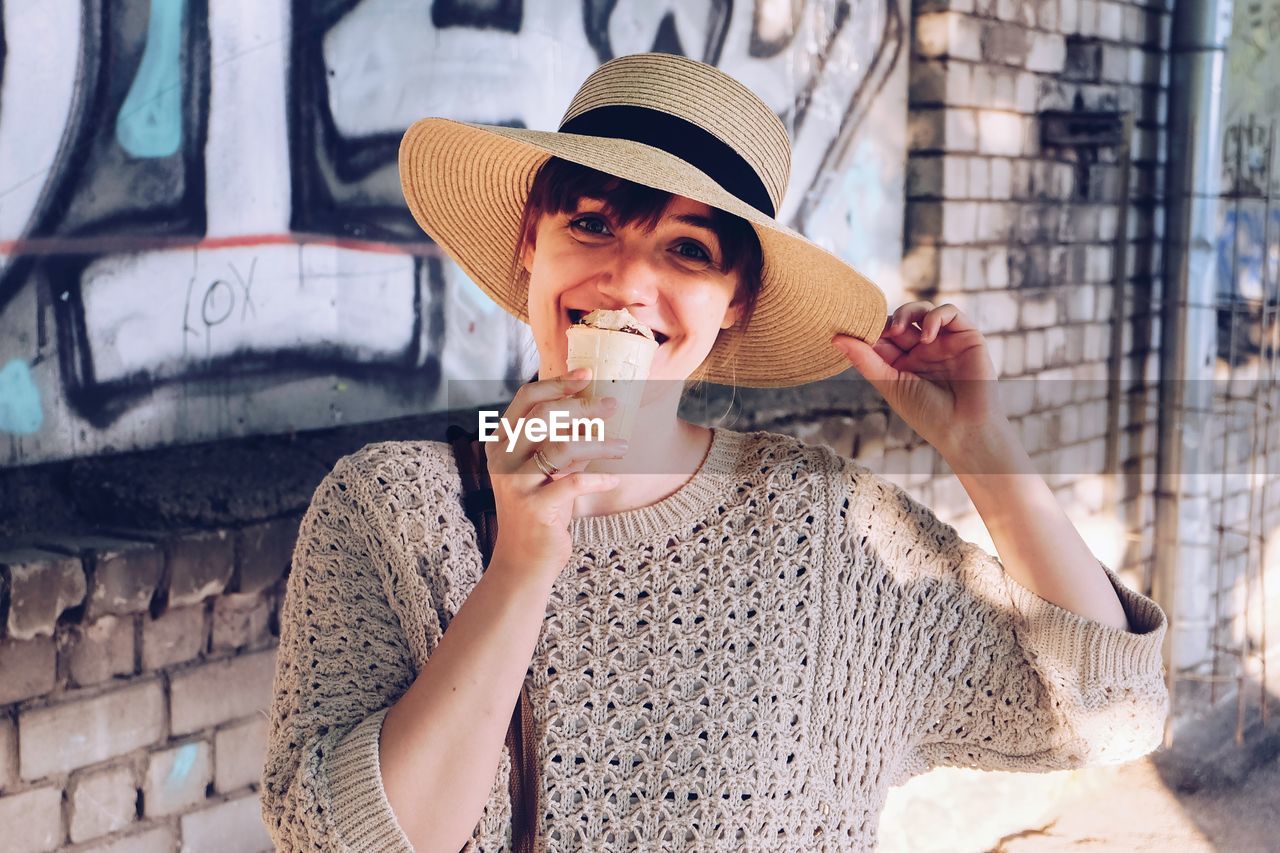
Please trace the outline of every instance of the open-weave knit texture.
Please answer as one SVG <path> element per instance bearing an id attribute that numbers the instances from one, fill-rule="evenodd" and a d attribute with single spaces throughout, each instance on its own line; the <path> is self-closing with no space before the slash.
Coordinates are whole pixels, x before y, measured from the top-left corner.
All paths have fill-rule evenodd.
<path id="1" fill-rule="evenodd" d="M 555 582 L 528 675 L 542 788 L 538 846 L 553 850 L 872 850 L 888 787 L 937 765 L 1039 772 L 1132 760 L 1159 747 L 1168 706 L 1160 650 L 1168 621 L 1154 601 L 1129 589 L 1104 565 L 1133 627 L 1132 634 L 1095 622 L 1045 601 L 1007 576 L 997 558 L 966 540 L 905 492 L 849 458 L 782 434 L 718 429 L 700 470 L 675 493 L 648 508 L 572 521 L 574 555 Z M 411 850 L 381 787 L 377 741 L 385 711 L 407 690 L 483 572 L 475 533 L 459 502 L 460 478 L 447 443 L 379 442 L 341 459 L 317 489 L 302 524 L 287 585 L 261 795 L 262 815 L 279 850 Z M 504 749 L 488 802 L 466 851 L 509 849 L 508 756 Z"/>

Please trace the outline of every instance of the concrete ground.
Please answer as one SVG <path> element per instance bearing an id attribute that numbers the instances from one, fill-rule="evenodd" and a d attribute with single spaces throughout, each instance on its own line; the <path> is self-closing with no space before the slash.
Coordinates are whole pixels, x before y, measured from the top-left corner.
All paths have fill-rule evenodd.
<path id="1" fill-rule="evenodd" d="M 1146 759 L 1118 767 L 1094 769 L 1082 783 L 1079 795 L 1059 803 L 1056 815 L 1042 827 L 1008 836 L 989 848 L 992 853 L 1040 853 L 1079 848 L 1110 853 L 1149 851 L 1264 853 L 1280 850 L 1280 759 L 1256 770 L 1240 788 L 1203 790 L 1192 794 L 1179 793 L 1166 787 L 1155 762 Z"/>
<path id="2" fill-rule="evenodd" d="M 881 825 L 880 853 L 1040 853 L 1080 849 L 1100 853 L 1140 853 L 1144 851 L 1176 851 L 1180 853 L 1273 853 L 1280 850 L 1280 758 L 1254 771 L 1239 788 L 1204 788 L 1194 793 L 1180 793 L 1167 785 L 1154 761 L 1148 757 L 1125 765 L 1048 774 L 1012 774 L 940 769 L 893 791 Z M 909 791 L 912 785 L 928 780 L 928 784 Z"/>
<path id="3" fill-rule="evenodd" d="M 1221 703 L 1215 712 L 1181 723 L 1170 746 L 1129 764 L 1041 774 L 990 773 L 941 767 L 892 790 L 881 821 L 879 853 L 1044 853 L 1080 849 L 1100 853 L 1140 853 L 1146 851 L 1249 853 L 1280 853 L 1280 699 L 1269 700 L 1269 720 L 1263 726 L 1254 703 L 1248 707 L 1243 745 L 1234 744 L 1235 701 Z"/>

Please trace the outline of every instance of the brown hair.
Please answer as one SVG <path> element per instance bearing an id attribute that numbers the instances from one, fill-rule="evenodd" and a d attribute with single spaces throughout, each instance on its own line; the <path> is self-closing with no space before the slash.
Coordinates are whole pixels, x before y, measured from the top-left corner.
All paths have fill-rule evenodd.
<path id="1" fill-rule="evenodd" d="M 638 224 L 647 231 L 655 227 L 675 196 L 671 193 L 656 189 L 552 156 L 537 170 L 524 208 L 512 269 L 513 281 L 523 285 L 527 294 L 527 271 L 523 269 L 522 253 L 542 215 L 557 215 L 574 210 L 582 197 L 589 197 L 603 201 L 609 214 L 623 225 Z M 740 279 L 733 301 L 743 306 L 738 320 L 732 328 L 744 333 L 754 312 L 762 284 L 763 251 L 754 228 L 743 218 L 711 207 L 712 228 L 720 243 L 723 272 L 736 272 Z"/>

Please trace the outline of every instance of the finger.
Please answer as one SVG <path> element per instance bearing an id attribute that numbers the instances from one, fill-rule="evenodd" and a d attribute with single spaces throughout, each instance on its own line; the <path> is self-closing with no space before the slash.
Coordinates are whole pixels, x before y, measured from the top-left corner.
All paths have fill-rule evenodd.
<path id="1" fill-rule="evenodd" d="M 978 331 L 977 327 L 969 317 L 957 306 L 947 302 L 944 306 L 939 306 L 940 309 L 944 307 L 949 309 L 949 318 L 944 324 L 949 332 L 955 332 Z"/>
<path id="2" fill-rule="evenodd" d="M 925 329 L 933 333 L 926 337 L 926 342 L 936 339 L 944 328 L 950 333 L 977 331 L 977 327 L 972 322 L 958 307 L 949 302 L 939 307 L 925 319 L 929 329 Z"/>
<path id="3" fill-rule="evenodd" d="M 553 502 L 568 501 L 583 494 L 605 491 L 615 487 L 619 481 L 619 477 L 613 474 L 601 473 L 577 472 L 547 484 L 539 492 L 539 496 Z"/>
<path id="4" fill-rule="evenodd" d="M 911 328 L 912 323 L 917 321 L 927 314 L 934 306 L 931 302 L 920 300 L 905 303 L 893 311 L 890 330 L 894 335 Z"/>
<path id="5" fill-rule="evenodd" d="M 880 391 L 886 384 L 897 378 L 899 372 L 885 361 L 880 352 L 859 339 L 850 337 L 839 339 L 839 345 L 841 349 L 858 372 Z"/>
<path id="6" fill-rule="evenodd" d="M 565 412 L 562 422 L 572 434 L 574 420 L 580 418 L 607 418 L 615 412 L 617 407 L 616 398 L 604 397 L 589 399 L 578 397 L 562 397 L 557 399 L 536 403 L 524 416 L 530 419 L 539 419 L 550 425 L 554 412 Z M 541 443 L 530 438 L 527 431 L 521 430 L 514 443 L 510 445 L 502 443 L 499 453 L 504 456 L 506 470 L 513 471 L 521 468 Z M 554 445 L 568 442 L 549 441 Z"/>
<path id="7" fill-rule="evenodd" d="M 628 442 L 621 439 L 584 439 L 566 442 L 542 442 L 521 468 L 539 481 L 546 478 L 537 464 L 536 453 L 539 448 L 545 459 L 559 471 L 551 477 L 558 479 L 580 470 L 586 466 L 591 460 L 607 458 L 622 458 L 627 450 Z"/>
<path id="8" fill-rule="evenodd" d="M 502 414 L 502 418 L 514 424 L 520 417 L 527 417 L 531 409 L 539 403 L 570 397 L 586 388 L 591 378 L 592 368 L 584 367 L 555 378 L 526 383 L 517 390 L 506 410 Z M 508 439 L 503 433 L 501 440 L 505 446 Z M 506 432 L 500 427 L 499 434 Z"/>
<path id="9" fill-rule="evenodd" d="M 872 348 L 881 358 L 891 365 L 895 363 L 902 355 L 911 348 L 908 346 L 900 346 L 893 341 L 888 339 L 881 339 L 874 344 Z"/>
<path id="10" fill-rule="evenodd" d="M 894 328 L 882 341 L 889 341 L 902 351 L 907 351 L 919 343 L 921 332 L 917 327 L 907 322 L 902 326 Z"/>
<path id="11" fill-rule="evenodd" d="M 954 317 L 957 309 L 952 304 L 944 304 L 929 311 L 921 322 L 921 341 L 925 343 L 931 342 L 937 338 L 943 326 L 948 324 Z"/>

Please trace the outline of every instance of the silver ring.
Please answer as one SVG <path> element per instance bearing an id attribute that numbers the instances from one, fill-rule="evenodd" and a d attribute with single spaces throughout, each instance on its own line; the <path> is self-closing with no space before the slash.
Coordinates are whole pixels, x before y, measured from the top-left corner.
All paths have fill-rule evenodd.
<path id="1" fill-rule="evenodd" d="M 545 456 L 540 448 L 533 454 L 533 459 L 543 474 L 550 478 L 554 476 L 560 469 L 552 464 Z"/>

